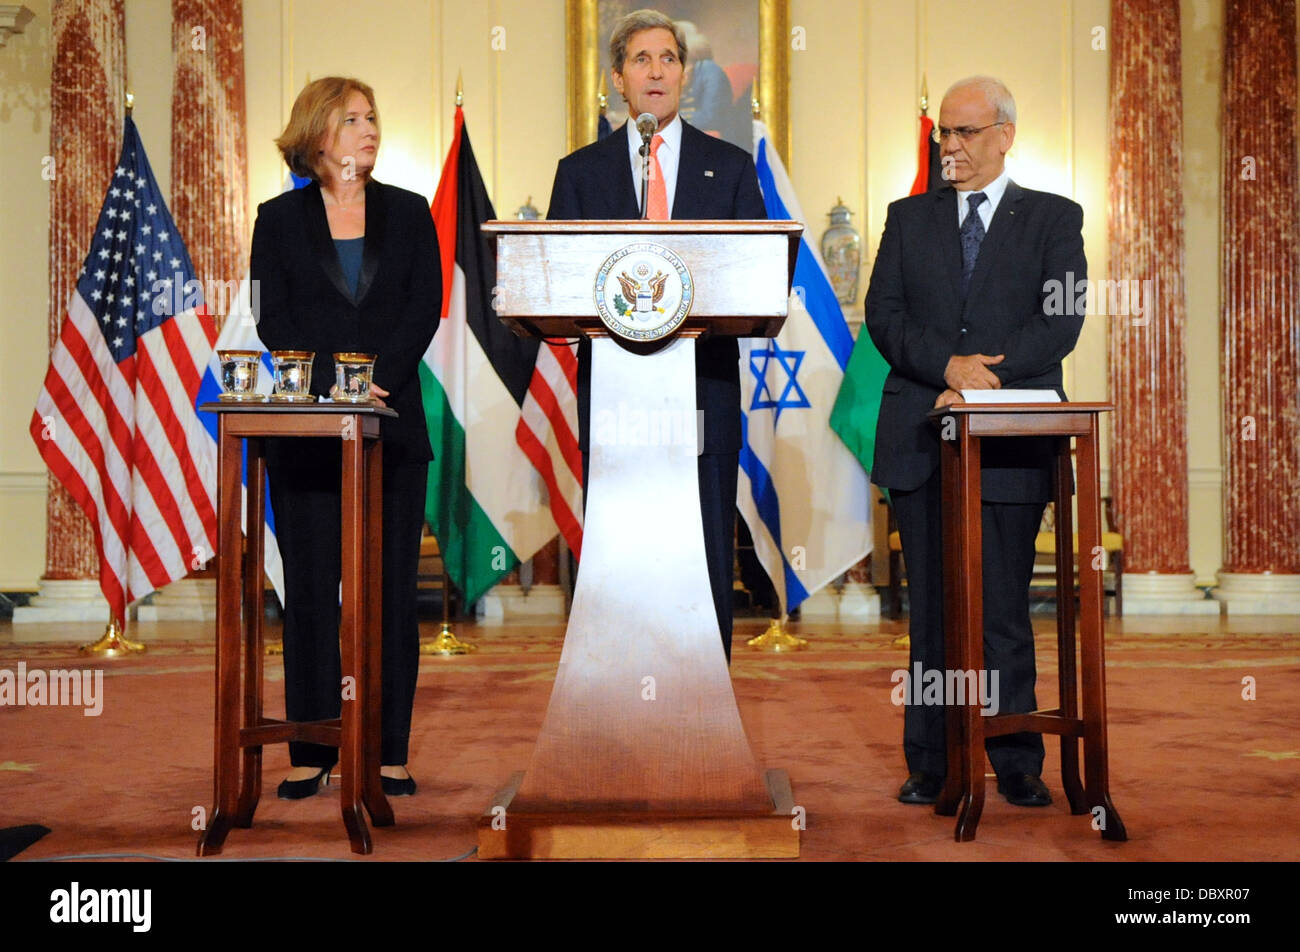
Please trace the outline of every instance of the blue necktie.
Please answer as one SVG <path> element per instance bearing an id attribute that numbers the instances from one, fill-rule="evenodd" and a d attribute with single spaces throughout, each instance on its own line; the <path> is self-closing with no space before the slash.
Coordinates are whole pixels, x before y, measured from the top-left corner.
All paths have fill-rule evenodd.
<path id="1" fill-rule="evenodd" d="M 959 232 L 963 259 L 963 294 L 967 293 L 981 244 L 986 234 L 982 220 L 977 208 L 988 197 L 982 192 L 977 192 L 970 195 L 967 200 L 967 214 L 961 225 Z"/>

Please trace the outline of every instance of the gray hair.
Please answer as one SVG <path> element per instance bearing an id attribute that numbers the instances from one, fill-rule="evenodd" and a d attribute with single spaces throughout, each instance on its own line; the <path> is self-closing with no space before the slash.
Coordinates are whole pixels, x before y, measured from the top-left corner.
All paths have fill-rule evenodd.
<path id="1" fill-rule="evenodd" d="M 626 15 L 618 21 L 611 35 L 609 43 L 610 64 L 612 69 L 621 74 L 626 58 L 628 42 L 633 35 L 644 30 L 660 28 L 665 29 L 672 33 L 678 48 L 679 57 L 684 67 L 687 60 L 687 44 L 684 32 L 673 20 L 657 10 L 647 8 L 634 11 Z"/>
<path id="2" fill-rule="evenodd" d="M 952 84 L 944 94 L 945 98 L 956 90 L 967 88 L 975 88 L 982 92 L 990 106 L 994 108 L 996 122 L 1016 123 L 1016 107 L 1014 99 L 1006 85 L 996 78 L 984 75 L 976 75 L 958 81 Z"/>

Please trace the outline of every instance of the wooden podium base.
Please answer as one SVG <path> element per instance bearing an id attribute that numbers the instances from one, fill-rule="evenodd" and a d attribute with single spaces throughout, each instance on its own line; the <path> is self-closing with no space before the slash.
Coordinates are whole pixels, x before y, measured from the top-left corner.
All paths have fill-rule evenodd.
<path id="1" fill-rule="evenodd" d="M 567 812 L 512 814 L 509 808 L 525 772 L 515 772 L 478 820 L 478 858 L 483 859 L 721 859 L 798 858 L 801 820 L 797 819 L 788 774 L 782 769 L 767 769 L 764 779 L 774 807 L 770 814 L 741 815 Z"/>

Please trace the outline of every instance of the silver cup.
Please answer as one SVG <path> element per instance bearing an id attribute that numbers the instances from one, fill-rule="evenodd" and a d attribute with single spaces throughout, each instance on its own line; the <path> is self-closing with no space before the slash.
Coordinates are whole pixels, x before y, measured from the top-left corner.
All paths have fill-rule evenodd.
<path id="1" fill-rule="evenodd" d="M 220 380 L 223 392 L 218 399 L 227 402 L 265 402 L 266 396 L 257 392 L 258 377 L 260 366 L 260 352 L 248 350 L 224 350 L 218 352 L 220 367 Z"/>
<path id="2" fill-rule="evenodd" d="M 334 353 L 336 385 L 334 400 L 339 402 L 362 403 L 369 403 L 373 401 L 370 390 L 373 372 L 373 367 L 376 357 L 372 354 L 349 352 Z"/>
<path id="3" fill-rule="evenodd" d="M 274 367 L 275 385 L 271 398 L 273 402 L 304 403 L 315 402 L 315 398 L 310 389 L 312 367 L 315 354 L 309 351 L 273 351 L 271 355 Z"/>

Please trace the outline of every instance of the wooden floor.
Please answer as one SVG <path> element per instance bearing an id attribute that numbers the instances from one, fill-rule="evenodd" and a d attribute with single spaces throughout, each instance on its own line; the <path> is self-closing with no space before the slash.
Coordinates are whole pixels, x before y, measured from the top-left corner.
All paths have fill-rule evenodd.
<path id="1" fill-rule="evenodd" d="M 763 619 L 738 620 L 732 674 L 740 710 L 760 763 L 789 771 L 795 802 L 806 814 L 801 860 L 1296 860 L 1300 850 L 1300 617 L 1109 618 L 1107 644 L 1112 792 L 1132 837 L 1127 844 L 1107 843 L 1063 806 L 1056 742 L 1049 738 L 1044 776 L 1057 802 L 1037 811 L 1008 805 L 991 790 L 976 842 L 953 843 L 951 820 L 894 800 L 905 771 L 901 750 L 902 709 L 893 703 L 892 671 L 906 668 L 905 621 L 857 625 L 795 624 L 792 629 L 812 642 L 805 651 L 779 655 L 755 652 L 743 643 L 766 626 Z M 61 707 L 0 706 L 0 828 L 39 822 L 53 831 L 22 854 L 33 858 L 92 853 L 192 857 L 195 817 L 211 807 L 213 652 L 211 623 L 139 623 L 129 633 L 150 647 L 145 654 L 116 662 L 79 658 L 75 642 L 28 641 L 46 628 L 0 625 L 0 670 L 89 668 L 103 672 L 103 711 L 98 717 Z M 542 720 L 563 637 L 563 624 L 462 625 L 456 633 L 480 647 L 472 656 L 421 660 L 409 767 L 421 787 L 414 798 L 393 800 L 398 826 L 376 831 L 374 861 L 461 857 L 474 849 L 476 818 L 511 772 L 524 768 Z M 338 815 L 337 787 L 307 801 L 277 801 L 273 788 L 289 765 L 285 748 L 267 749 L 263 797 L 253 828 L 230 833 L 226 857 L 351 857 Z M 1055 700 L 1054 616 L 1036 616 L 1040 707 Z M 267 714 L 282 710 L 281 668 L 275 656 L 267 661 Z M 102 624 L 57 627 L 88 642 L 102 633 Z"/>

